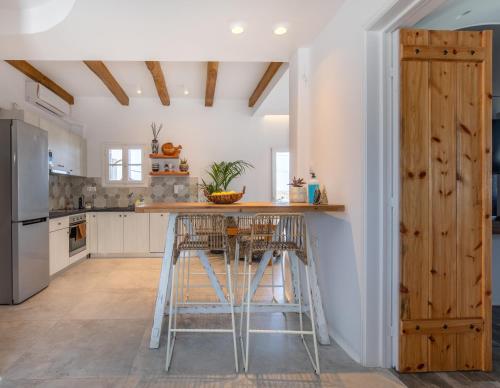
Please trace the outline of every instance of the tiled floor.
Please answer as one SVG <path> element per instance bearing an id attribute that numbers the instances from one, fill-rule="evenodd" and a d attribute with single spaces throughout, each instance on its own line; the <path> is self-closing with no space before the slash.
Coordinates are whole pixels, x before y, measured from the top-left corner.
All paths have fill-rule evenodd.
<path id="1" fill-rule="evenodd" d="M 148 346 L 156 290 L 160 268 L 160 259 L 89 259 L 79 264 L 53 280 L 50 287 L 19 306 L 0 306 L 0 387 L 152 387 L 175 386 L 280 386 L 384 387 L 401 386 L 396 377 L 386 370 L 364 368 L 353 362 L 337 344 L 320 347 L 321 378 L 314 375 L 302 345 L 297 337 L 274 335 L 256 336 L 250 349 L 250 374 L 234 374 L 231 337 L 223 334 L 179 334 L 170 373 L 164 373 L 165 353 L 165 335 L 159 350 L 150 350 Z M 275 314 L 272 318 L 256 316 L 256 320 L 276 327 L 286 325 L 292 326 L 297 322 L 294 315 Z M 192 317 L 181 322 L 185 325 L 198 323 L 221 325 L 226 319 L 214 317 Z M 207 289 L 193 289 L 191 297 L 207 293 Z M 264 299 L 270 295 L 264 291 L 258 295 Z M 199 283 L 203 282 L 203 276 L 197 274 Z"/>

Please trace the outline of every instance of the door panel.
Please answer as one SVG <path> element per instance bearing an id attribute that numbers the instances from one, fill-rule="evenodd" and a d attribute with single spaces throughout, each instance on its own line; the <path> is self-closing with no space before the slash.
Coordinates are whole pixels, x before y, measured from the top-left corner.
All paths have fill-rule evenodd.
<path id="1" fill-rule="evenodd" d="M 456 182 L 456 110 L 454 105 L 449 106 L 448 100 L 456 101 L 456 66 L 451 62 L 442 62 L 436 61 L 431 63 L 430 81 L 431 163 L 431 185 L 430 189 L 431 205 L 431 229 L 430 233 L 431 243 L 430 261 L 431 273 L 429 287 L 429 318 L 436 319 L 457 318 L 457 306 L 456 283 L 457 279 L 456 218 L 457 197 Z M 456 334 L 438 334 L 434 333 L 429 341 L 429 370 L 453 369 L 456 363 Z M 445 36 L 451 34 L 446 34 L 442 40 L 448 41 L 452 37 Z"/>
<path id="2" fill-rule="evenodd" d="M 401 316 L 406 319 L 412 319 L 427 317 L 428 303 L 428 290 L 429 262 L 428 258 L 429 246 L 429 231 L 426 227 L 429 223 L 429 177 L 428 172 L 429 144 L 428 140 L 430 132 L 428 117 L 429 96 L 428 89 L 429 65 L 424 62 L 406 62 L 402 64 L 403 88 L 411 89 L 413 93 L 405 99 L 402 107 L 403 111 L 408 112 L 404 120 L 407 128 L 401 135 L 401 147 L 406 150 L 405 157 L 401 159 L 402 182 L 405 188 L 402 192 L 401 222 L 400 226 L 402 261 L 406 264 L 402 267 L 401 282 Z"/>
<path id="3" fill-rule="evenodd" d="M 117 213 L 112 212 L 108 213 L 97 213 L 98 223 L 98 236 L 97 240 L 98 252 L 100 254 L 112 254 L 123 253 L 123 232 L 124 228 L 123 223 L 123 217 L 122 213 Z"/>
<path id="4" fill-rule="evenodd" d="M 20 221 L 36 219 L 37 218 L 48 217 L 48 147 L 47 132 L 18 120 L 13 120 L 12 133 L 12 198 L 13 205 L 12 210 L 12 217 L 13 221 Z"/>
<path id="5" fill-rule="evenodd" d="M 405 372 L 453 370 L 491 369 L 491 293 L 490 289 L 491 241 L 491 32 L 402 30 L 400 34 L 401 52 L 401 138 L 400 172 L 401 176 L 400 205 L 400 349 L 398 370 Z"/>
<path id="6" fill-rule="evenodd" d="M 25 225 L 22 223 L 13 223 L 13 299 L 15 304 L 20 303 L 49 285 L 49 232 L 48 221 L 46 221 Z"/>
<path id="7" fill-rule="evenodd" d="M 151 253 L 163 253 L 165 248 L 165 241 L 168 222 L 168 214 L 164 213 L 151 213 L 150 216 L 150 226 L 149 224 L 150 236 L 149 249 Z"/>
<path id="8" fill-rule="evenodd" d="M 141 214 L 130 212 L 124 214 L 124 253 L 144 253 L 149 252 L 149 214 Z"/>

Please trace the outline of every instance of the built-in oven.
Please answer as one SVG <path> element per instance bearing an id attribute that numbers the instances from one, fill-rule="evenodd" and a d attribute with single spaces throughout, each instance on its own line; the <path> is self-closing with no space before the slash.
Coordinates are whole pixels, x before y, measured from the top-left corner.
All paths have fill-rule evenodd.
<path id="1" fill-rule="evenodd" d="M 69 216 L 69 257 L 73 256 L 78 253 L 84 251 L 86 248 L 86 213 L 81 213 L 83 214 L 78 214 Z"/>

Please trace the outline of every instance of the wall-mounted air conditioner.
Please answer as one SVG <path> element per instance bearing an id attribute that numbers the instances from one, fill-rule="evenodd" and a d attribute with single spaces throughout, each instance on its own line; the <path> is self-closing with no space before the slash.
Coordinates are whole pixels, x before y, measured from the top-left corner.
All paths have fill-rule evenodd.
<path id="1" fill-rule="evenodd" d="M 70 111 L 70 107 L 69 104 L 47 88 L 40 84 L 36 82 L 32 81 L 26 81 L 26 100 L 32 104 L 46 111 L 59 117 L 63 117 L 69 115 Z"/>

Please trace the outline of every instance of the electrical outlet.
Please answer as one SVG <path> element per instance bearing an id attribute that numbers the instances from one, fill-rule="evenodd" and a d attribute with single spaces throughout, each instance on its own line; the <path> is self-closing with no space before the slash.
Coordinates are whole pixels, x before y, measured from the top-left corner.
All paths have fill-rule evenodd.
<path id="1" fill-rule="evenodd" d="M 174 194 L 178 194 L 184 189 L 184 185 L 174 185 Z"/>

